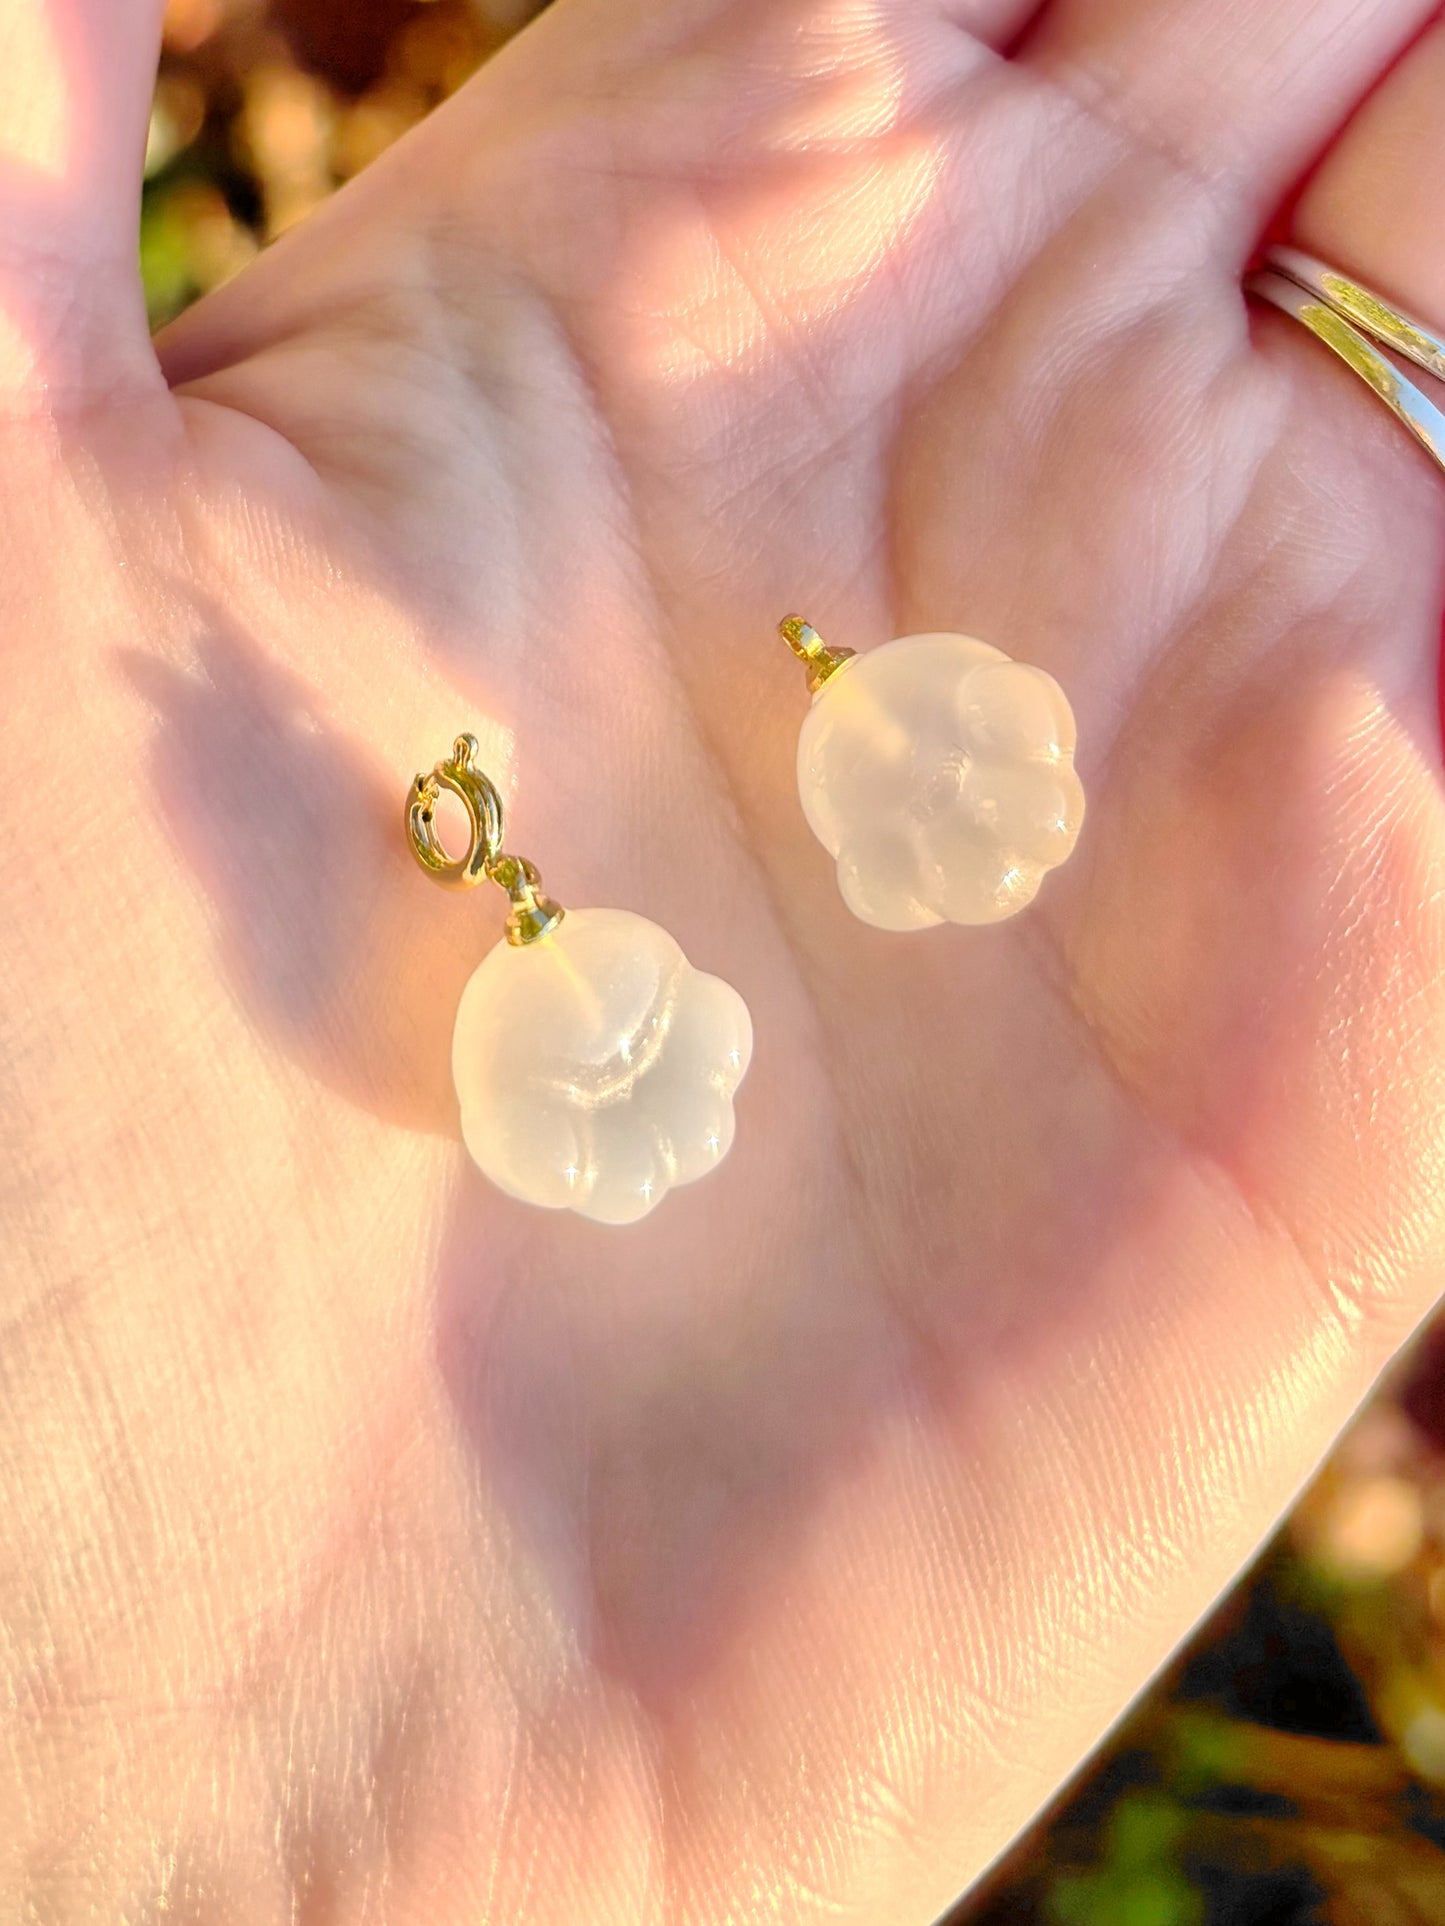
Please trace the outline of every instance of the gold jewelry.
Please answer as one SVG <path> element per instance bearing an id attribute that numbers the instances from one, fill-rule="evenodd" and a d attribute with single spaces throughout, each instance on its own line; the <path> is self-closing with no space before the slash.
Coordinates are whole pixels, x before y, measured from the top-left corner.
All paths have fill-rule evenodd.
<path id="1" fill-rule="evenodd" d="M 746 1004 L 732 986 L 691 966 L 670 934 L 640 915 L 613 909 L 564 910 L 543 891 L 536 866 L 503 849 L 504 813 L 499 792 L 478 766 L 476 737 L 463 733 L 447 758 L 413 780 L 406 802 L 406 831 L 415 859 L 433 880 L 450 889 L 467 889 L 487 878 L 510 898 L 506 943 L 493 948 L 472 975 L 459 1001 L 451 1062 L 466 1148 L 482 1171 L 507 1194 L 542 1207 L 568 1209 L 600 1222 L 626 1224 L 647 1215 L 672 1188 L 703 1176 L 725 1157 L 734 1133 L 733 1097 L 749 1066 L 753 1034 Z M 460 801 L 470 828 L 466 853 L 449 857 L 436 833 L 436 806 L 444 790 Z"/>
<path id="2" fill-rule="evenodd" d="M 836 862 L 840 889 L 852 913 L 875 927 L 901 932 L 949 922 L 974 926 L 1006 920 L 1032 902 L 1047 871 L 1068 859 L 1082 826 L 1085 797 L 1073 764 L 1076 730 L 1070 705 L 1053 677 L 971 637 L 939 631 L 901 638 L 861 655 L 828 647 L 810 623 L 789 615 L 778 631 L 806 667 L 812 703 L 800 736 L 797 768 L 800 799 L 808 824 Z"/>
<path id="3" fill-rule="evenodd" d="M 1445 381 L 1445 341 L 1426 324 L 1348 276 L 1298 249 L 1280 246 L 1268 250 L 1261 270 L 1246 278 L 1246 290 L 1297 319 L 1337 354 L 1388 406 L 1440 468 L 1445 469 L 1445 413 L 1374 343 L 1380 343 L 1431 375 Z"/>
<path id="4" fill-rule="evenodd" d="M 501 799 L 491 780 L 474 765 L 480 752 L 477 737 L 467 733 L 457 737 L 451 757 L 438 763 L 429 775 L 416 775 L 407 802 L 407 830 L 414 856 L 431 877 L 445 888 L 469 888 L 485 877 L 507 891 L 511 904 L 506 926 L 507 941 L 517 947 L 537 940 L 559 924 L 565 913 L 554 901 L 540 894 L 541 878 L 533 863 L 502 852 L 503 810 Z M 461 802 L 469 820 L 470 840 L 465 857 L 450 859 L 439 842 L 435 825 L 435 807 L 442 790 L 451 793 Z"/>

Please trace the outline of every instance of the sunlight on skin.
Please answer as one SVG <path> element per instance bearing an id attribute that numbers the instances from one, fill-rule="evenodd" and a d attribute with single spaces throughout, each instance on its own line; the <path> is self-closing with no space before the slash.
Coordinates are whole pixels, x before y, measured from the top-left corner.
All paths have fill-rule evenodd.
<path id="1" fill-rule="evenodd" d="M 0 131 L 0 167 L 28 177 L 32 185 L 62 185 L 71 175 L 79 146 L 86 137 L 79 120 L 83 100 L 75 92 L 74 49 L 63 44 L 61 24 L 70 0 L 9 0 L 0 19 L 0 66 L 8 73 L 24 73 L 27 82 L 22 94 L 8 93 L 5 122 Z"/>
<path id="2" fill-rule="evenodd" d="M 773 178 L 739 202 L 705 159 L 694 197 L 669 209 L 654 205 L 647 230 L 630 237 L 630 285 L 645 291 L 647 312 L 668 323 L 642 376 L 665 387 L 714 372 L 744 371 L 794 341 L 804 361 L 808 328 L 850 299 L 906 241 L 931 204 L 948 151 L 942 131 L 911 131 L 913 77 L 893 35 L 887 9 L 873 0 L 856 0 L 817 19 L 762 21 L 753 53 L 735 79 L 734 126 L 720 133 L 721 152 L 745 145 L 750 159 L 776 162 Z M 828 176 L 805 236 L 795 228 L 798 168 Z M 670 87 L 666 108 L 686 139 L 689 84 Z M 705 91 L 707 116 L 715 117 L 718 103 L 704 62 L 687 78 Z"/>
<path id="3" fill-rule="evenodd" d="M 61 44 L 58 18 L 61 0 L 19 0 L 0 11 L 0 70 L 26 74 L 27 84 L 23 92 L 7 91 L 4 116 L 0 120 L 0 202 L 62 190 L 73 172 L 80 133 L 72 67 Z M 44 332 L 37 322 L 35 289 L 29 265 L 19 275 L 8 259 L 0 270 L 0 391 L 31 391 L 42 377 L 43 359 L 37 338 L 43 342 Z"/>
<path id="4" fill-rule="evenodd" d="M 900 54 L 889 29 L 888 8 L 878 0 L 840 0 L 822 15 L 782 26 L 774 35 L 764 22 L 755 42 L 751 70 L 777 103 L 760 148 L 764 154 L 845 154 L 894 132 L 907 118 L 910 63 Z"/>
<path id="5" fill-rule="evenodd" d="M 45 364 L 33 337 L 33 322 L 21 312 L 30 305 L 25 295 L 8 292 L 5 285 L 7 277 L 0 270 L 0 381 L 10 393 L 32 393 L 44 386 Z"/>
<path id="6" fill-rule="evenodd" d="M 782 344 L 793 341 L 800 360 L 806 364 L 808 327 L 862 286 L 906 239 L 911 226 L 926 213 L 944 158 L 937 142 L 918 142 L 914 151 L 884 165 L 868 159 L 838 186 L 837 199 L 820 218 L 808 244 L 801 247 L 781 229 L 770 235 L 766 204 L 751 209 L 746 244 L 735 257 L 712 226 L 674 235 L 667 252 L 640 264 L 646 283 L 670 323 L 654 362 L 661 383 L 690 383 L 701 373 L 741 370 L 778 354 Z M 778 191 L 778 205 L 784 219 L 791 213 L 792 184 Z M 777 269 L 786 260 L 786 280 L 779 283 Z"/>

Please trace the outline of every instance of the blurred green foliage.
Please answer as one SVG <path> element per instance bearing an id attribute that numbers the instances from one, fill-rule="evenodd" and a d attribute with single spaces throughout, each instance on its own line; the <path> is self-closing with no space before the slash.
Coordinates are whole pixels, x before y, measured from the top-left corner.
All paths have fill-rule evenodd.
<path id="1" fill-rule="evenodd" d="M 1059 1872 L 1048 1888 L 1046 1910 L 1051 1926 L 1094 1926 L 1101 1921 L 1117 1922 L 1117 1926 L 1203 1926 L 1204 1900 L 1180 1863 L 1180 1851 L 1188 1832 L 1188 1817 L 1177 1801 L 1159 1790 L 1126 1793 L 1113 1805 L 1102 1827 L 1098 1863 L 1085 1872 Z"/>

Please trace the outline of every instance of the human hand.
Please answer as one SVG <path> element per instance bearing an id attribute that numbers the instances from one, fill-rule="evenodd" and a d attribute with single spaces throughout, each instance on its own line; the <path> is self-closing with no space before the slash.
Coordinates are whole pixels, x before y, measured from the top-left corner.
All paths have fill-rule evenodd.
<path id="1" fill-rule="evenodd" d="M 928 1921 L 1054 1790 L 1258 1543 L 1439 1287 L 1445 1142 L 1445 849 L 1436 694 L 1445 534 L 1437 474 L 1343 369 L 1277 315 L 1248 321 L 1239 276 L 1275 203 L 1435 9 L 1421 0 L 972 0 L 562 0 L 442 113 L 150 349 L 133 264 L 137 161 L 155 48 L 155 0 L 18 0 L 0 31 L 0 369 L 5 425 L 0 976 L 4 1776 L 6 1917 L 423 1923 Z M 758 1044 L 729 1163 L 626 1233 L 523 1209 L 485 1187 L 459 1152 L 446 1058 L 458 992 L 500 926 L 495 903 L 430 890 L 399 831 L 405 783 L 469 725 L 557 895 L 650 914 L 748 997 Z M 806 697 L 771 622 L 796 605 L 836 644 L 959 627 L 1056 673 L 1075 703 L 1090 814 L 1078 853 L 1016 924 L 890 939 L 851 921 L 796 805 L 792 752 Z M 1343 135 L 1295 219 L 1300 240 L 1442 319 L 1438 28 Z"/>

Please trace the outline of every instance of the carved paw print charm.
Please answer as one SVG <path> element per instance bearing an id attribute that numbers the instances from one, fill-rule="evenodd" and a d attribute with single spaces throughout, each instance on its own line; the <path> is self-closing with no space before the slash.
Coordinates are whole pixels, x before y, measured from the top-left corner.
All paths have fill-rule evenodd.
<path id="1" fill-rule="evenodd" d="M 1032 902 L 1046 873 L 1071 855 L 1084 818 L 1084 792 L 1073 765 L 1075 726 L 1069 703 L 1053 677 L 971 637 L 939 632 L 903 637 L 860 656 L 829 650 L 809 625 L 790 617 L 780 631 L 809 666 L 814 701 L 802 727 L 798 757 L 798 788 L 807 822 L 836 862 L 842 896 L 856 917 L 882 930 L 907 931 L 947 922 L 980 926 L 1009 918 Z"/>
<path id="2" fill-rule="evenodd" d="M 617 909 L 572 910 L 540 943 L 493 948 L 473 974 L 459 1002 L 452 1063 L 464 1141 L 474 1160 L 502 1190 L 537 1206 L 568 1209 L 606 1224 L 628 1223 L 643 1217 L 673 1189 L 705 1175 L 720 1163 L 734 1139 L 734 1095 L 749 1065 L 753 1036 L 747 1005 L 728 983 L 693 967 L 669 933 L 643 916 Z"/>

